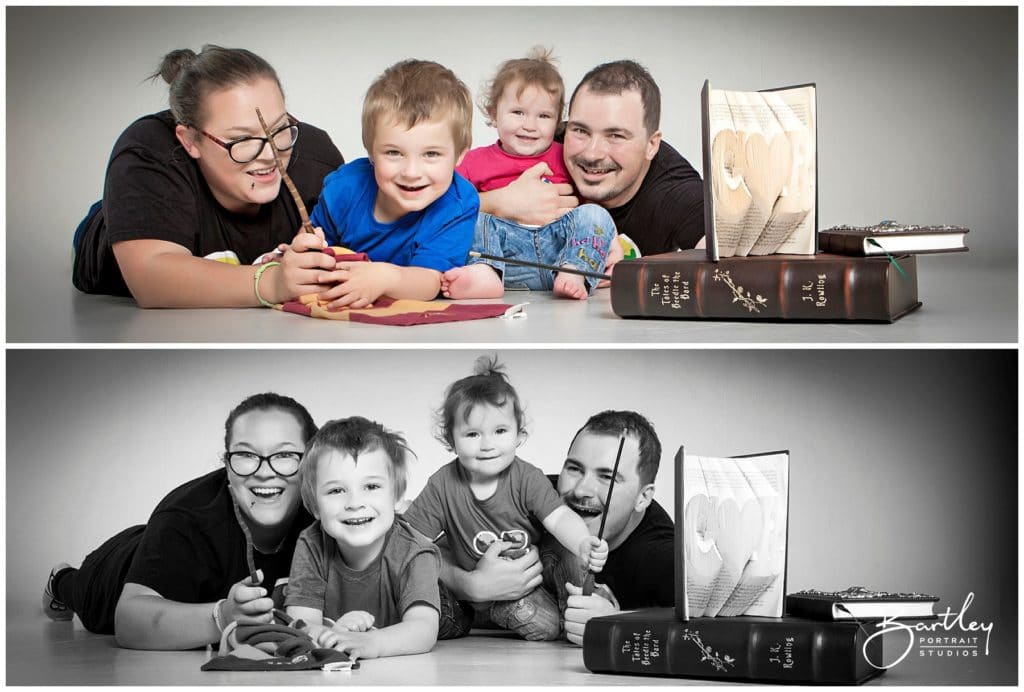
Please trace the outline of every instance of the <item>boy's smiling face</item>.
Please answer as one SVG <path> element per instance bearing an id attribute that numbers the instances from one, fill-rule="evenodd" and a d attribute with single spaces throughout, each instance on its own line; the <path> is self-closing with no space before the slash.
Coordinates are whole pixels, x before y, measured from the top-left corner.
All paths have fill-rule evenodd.
<path id="1" fill-rule="evenodd" d="M 423 210 L 445 193 L 452 182 L 455 168 L 461 161 L 465 152 L 456 152 L 451 125 L 448 117 L 419 122 L 411 128 L 385 116 L 377 125 L 373 146 L 369 154 L 378 188 L 373 217 L 379 222 L 390 223 L 411 212 Z"/>
<path id="2" fill-rule="evenodd" d="M 352 569 L 364 569 L 380 554 L 388 531 L 394 523 L 396 501 L 391 473 L 391 461 L 383 449 L 359 452 L 355 460 L 350 453 L 336 450 L 327 450 L 317 458 L 316 501 L 319 516 L 324 532 L 335 539 L 346 564 Z"/>

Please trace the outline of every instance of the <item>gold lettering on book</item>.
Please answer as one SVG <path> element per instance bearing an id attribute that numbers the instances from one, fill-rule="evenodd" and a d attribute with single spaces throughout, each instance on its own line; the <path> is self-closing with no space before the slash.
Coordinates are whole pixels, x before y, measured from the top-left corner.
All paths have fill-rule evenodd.
<path id="1" fill-rule="evenodd" d="M 645 629 L 641 632 L 633 632 L 630 638 L 624 641 L 620 649 L 622 654 L 629 656 L 631 663 L 647 666 L 651 665 L 654 659 L 660 658 L 661 652 L 661 642 L 659 638 L 654 637 L 650 629 Z"/>
<path id="2" fill-rule="evenodd" d="M 818 274 L 815 280 L 806 282 L 801 284 L 802 295 L 801 300 L 813 303 L 817 307 L 826 307 L 828 301 L 826 289 L 826 274 Z"/>
<path id="3" fill-rule="evenodd" d="M 684 302 L 691 299 L 690 282 L 681 278 L 681 273 L 677 271 L 670 274 L 666 273 L 662 275 L 650 285 L 649 295 L 661 305 L 676 309 L 681 309 Z"/>

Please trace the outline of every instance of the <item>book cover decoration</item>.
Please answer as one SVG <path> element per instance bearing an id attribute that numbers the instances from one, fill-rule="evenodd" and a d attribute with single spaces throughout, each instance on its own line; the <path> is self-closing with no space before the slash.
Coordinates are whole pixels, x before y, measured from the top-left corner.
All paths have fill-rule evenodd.
<path id="1" fill-rule="evenodd" d="M 774 618 L 754 617 L 677 619 L 673 608 L 649 608 L 592 618 L 585 628 L 583 642 L 584 665 L 593 673 L 607 673 L 799 684 L 858 684 L 885 672 L 871 663 L 883 659 L 882 637 L 868 638 L 867 630 L 856 622 L 825 622 L 794 617 Z"/>
<path id="2" fill-rule="evenodd" d="M 877 591 L 858 586 L 854 586 L 840 591 L 805 590 L 786 595 L 786 612 L 790 615 L 821 620 L 874 620 L 886 618 L 901 619 L 929 619 L 935 617 L 934 607 L 939 598 L 931 595 L 913 592 L 897 592 Z"/>
<path id="3" fill-rule="evenodd" d="M 701 94 L 706 252 L 709 259 L 715 261 L 722 257 L 775 254 L 814 254 L 817 249 L 817 147 L 816 86 L 812 84 L 749 92 L 712 89 L 706 80 Z"/>
<path id="4" fill-rule="evenodd" d="M 675 565 L 676 593 L 676 614 L 681 619 L 746 615 L 780 617 L 783 613 L 786 575 L 788 528 L 789 452 L 782 451 L 728 458 L 690 455 L 681 447 L 675 457 L 676 486 L 675 515 L 677 530 Z"/>
<path id="5" fill-rule="evenodd" d="M 852 257 L 832 254 L 759 256 L 725 258 L 716 262 L 709 260 L 703 251 L 694 249 L 647 256 L 619 263 L 615 269 L 610 298 L 613 311 L 621 317 L 684 319 L 867 321 L 891 322 L 920 307 L 916 261 L 912 254 L 894 258 L 898 264 L 886 257 Z"/>
<path id="6" fill-rule="evenodd" d="M 901 224 L 890 219 L 874 225 L 861 227 L 845 225 L 836 226 L 820 231 L 819 237 L 821 248 L 824 252 L 856 256 L 915 254 L 927 254 L 945 252 L 967 252 L 966 236 L 970 229 L 961 226 L 943 225 L 922 226 Z"/>

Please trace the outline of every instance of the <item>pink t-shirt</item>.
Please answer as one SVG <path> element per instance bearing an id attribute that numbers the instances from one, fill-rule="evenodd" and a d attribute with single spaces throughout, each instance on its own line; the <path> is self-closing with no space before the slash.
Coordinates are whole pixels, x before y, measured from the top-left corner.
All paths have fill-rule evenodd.
<path id="1" fill-rule="evenodd" d="M 525 171 L 540 162 L 546 162 L 553 174 L 544 178 L 550 182 L 557 184 L 572 182 L 563 160 L 562 144 L 555 142 L 543 153 L 535 156 L 518 156 L 507 153 L 500 147 L 500 141 L 495 144 L 470 150 L 457 168 L 457 172 L 474 185 L 478 192 L 486 192 L 504 187 L 517 179 Z"/>

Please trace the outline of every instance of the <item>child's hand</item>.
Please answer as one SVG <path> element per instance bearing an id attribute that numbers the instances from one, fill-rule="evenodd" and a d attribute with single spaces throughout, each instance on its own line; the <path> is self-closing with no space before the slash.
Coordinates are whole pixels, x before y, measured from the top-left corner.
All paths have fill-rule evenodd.
<path id="1" fill-rule="evenodd" d="M 377 658 L 381 655 L 380 637 L 380 631 L 376 630 L 371 632 L 331 632 L 337 638 L 331 648 L 348 653 L 352 660 Z"/>
<path id="2" fill-rule="evenodd" d="M 328 309 L 337 309 L 342 307 L 359 308 L 367 307 L 398 283 L 401 277 L 398 267 L 389 263 L 363 262 L 338 262 L 335 270 L 322 277 L 325 282 L 338 284 L 322 294 L 321 298 L 328 300 Z"/>
<path id="3" fill-rule="evenodd" d="M 371 630 L 375 619 L 373 615 L 365 611 L 350 611 L 342 616 L 336 621 L 333 629 L 336 632 L 350 631 L 351 632 L 361 632 Z"/>
<path id="4" fill-rule="evenodd" d="M 607 559 L 609 550 L 608 543 L 604 540 L 594 536 L 590 536 L 581 541 L 578 552 L 580 559 L 586 564 L 589 571 L 596 573 L 601 571 Z"/>
<path id="5" fill-rule="evenodd" d="M 234 621 L 240 624 L 254 624 L 271 622 L 273 617 L 272 612 L 274 605 L 265 588 L 250 583 L 250 576 L 232 586 L 224 602 L 220 605 L 221 621 L 225 626 L 230 622 Z"/>

